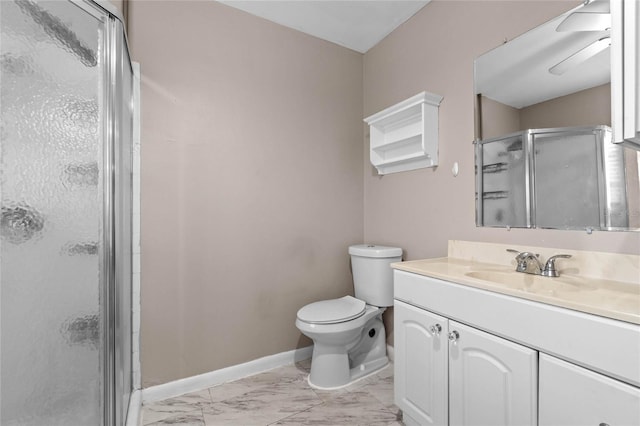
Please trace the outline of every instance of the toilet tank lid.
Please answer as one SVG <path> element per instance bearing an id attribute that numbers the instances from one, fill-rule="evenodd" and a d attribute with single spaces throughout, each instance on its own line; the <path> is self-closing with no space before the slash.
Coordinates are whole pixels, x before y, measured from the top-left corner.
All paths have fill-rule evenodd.
<path id="1" fill-rule="evenodd" d="M 402 256 L 402 248 L 384 246 L 371 244 L 362 244 L 360 245 L 353 245 L 349 247 L 349 254 L 352 255 L 364 257 L 379 258 L 387 258 L 398 257 Z"/>

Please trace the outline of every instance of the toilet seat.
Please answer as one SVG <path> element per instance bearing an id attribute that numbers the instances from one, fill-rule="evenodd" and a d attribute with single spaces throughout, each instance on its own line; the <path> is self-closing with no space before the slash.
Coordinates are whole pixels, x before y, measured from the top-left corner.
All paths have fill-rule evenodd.
<path id="1" fill-rule="evenodd" d="M 311 324 L 332 324 L 350 321 L 364 315 L 366 306 L 364 301 L 355 298 L 351 296 L 345 296 L 338 299 L 334 299 L 315 302 L 305 306 L 298 311 L 297 318 L 301 321 Z"/>

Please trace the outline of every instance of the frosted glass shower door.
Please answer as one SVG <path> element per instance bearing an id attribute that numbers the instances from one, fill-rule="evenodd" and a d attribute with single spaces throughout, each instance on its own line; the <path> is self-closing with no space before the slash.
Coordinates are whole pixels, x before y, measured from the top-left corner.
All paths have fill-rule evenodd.
<path id="1" fill-rule="evenodd" d="M 103 232 L 104 223 L 105 129 L 104 120 L 105 74 L 104 55 L 106 14 L 88 4 L 81 6 L 65 1 L 2 0 L 0 4 L 1 26 L 1 57 L 0 200 L 2 210 L 0 228 L 0 357 L 1 399 L 0 424 L 5 425 L 99 425 L 103 423 L 104 380 L 103 317 L 104 255 Z"/>

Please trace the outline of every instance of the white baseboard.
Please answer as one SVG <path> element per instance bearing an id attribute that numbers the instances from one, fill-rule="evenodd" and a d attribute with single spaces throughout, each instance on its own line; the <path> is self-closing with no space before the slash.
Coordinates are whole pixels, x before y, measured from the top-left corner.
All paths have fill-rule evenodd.
<path id="1" fill-rule="evenodd" d="M 130 398 L 126 421 L 125 426 L 138 426 L 140 421 L 141 407 L 142 403 L 142 399 L 141 390 L 137 389 L 132 392 Z"/>
<path id="2" fill-rule="evenodd" d="M 301 348 L 268 356 L 241 364 L 182 379 L 151 387 L 142 389 L 142 404 L 154 402 L 219 385 L 226 382 L 235 380 L 310 358 L 312 354 L 313 346 Z"/>
<path id="3" fill-rule="evenodd" d="M 387 355 L 390 361 L 391 362 L 393 363 L 395 358 L 394 349 L 394 347 L 390 345 L 387 345 Z"/>

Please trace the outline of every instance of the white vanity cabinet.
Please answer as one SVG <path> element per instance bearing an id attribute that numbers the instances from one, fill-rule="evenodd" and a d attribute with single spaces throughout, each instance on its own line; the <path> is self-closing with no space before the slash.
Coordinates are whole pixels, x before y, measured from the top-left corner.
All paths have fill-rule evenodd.
<path id="1" fill-rule="evenodd" d="M 449 321 L 449 424 L 470 426 L 483 425 L 505 426 L 514 425 L 537 425 L 537 371 L 538 355 L 537 351 L 453 321 Z"/>
<path id="2" fill-rule="evenodd" d="M 447 341 L 448 327 L 448 319 L 399 301 L 395 301 L 394 306 L 394 376 L 395 380 L 394 387 L 396 405 L 403 410 L 405 424 L 434 425 L 448 425 L 448 345 Z"/>
<path id="3" fill-rule="evenodd" d="M 640 329 L 638 325 L 522 299 L 397 269 L 394 273 L 395 404 L 402 410 L 405 425 L 551 425 L 640 426 Z"/>
<path id="4" fill-rule="evenodd" d="M 395 365 L 395 403 L 402 409 L 405 424 L 434 425 L 535 425 L 537 421 L 537 352 L 533 350 L 397 300 L 394 305 Z"/>
<path id="5" fill-rule="evenodd" d="M 539 385 L 540 389 L 539 404 L 539 425 L 544 426 L 575 426 L 592 425 L 627 426 L 640 425 L 640 389 L 626 384 L 589 370 L 541 353 L 540 358 Z"/>

